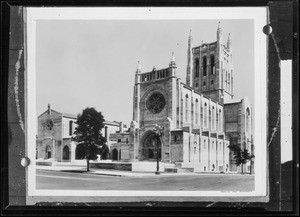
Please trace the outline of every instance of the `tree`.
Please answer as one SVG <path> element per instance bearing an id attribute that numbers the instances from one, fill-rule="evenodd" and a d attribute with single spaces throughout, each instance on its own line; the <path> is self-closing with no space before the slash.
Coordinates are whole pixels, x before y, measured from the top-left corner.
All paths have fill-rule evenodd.
<path id="1" fill-rule="evenodd" d="M 230 150 L 233 151 L 234 155 L 234 160 L 235 158 L 236 164 L 237 166 L 241 165 L 241 172 L 243 175 L 243 165 L 245 164 L 254 157 L 254 155 L 250 155 L 249 151 L 246 149 L 242 150 L 240 146 L 234 144 L 230 144 L 232 145 L 229 145 Z M 251 174 L 251 171 L 250 172 Z"/>
<path id="2" fill-rule="evenodd" d="M 82 114 L 78 114 L 76 124 L 78 125 L 75 129 L 73 140 L 77 142 L 79 147 L 78 152 L 82 156 L 86 159 L 87 163 L 87 171 L 91 171 L 90 170 L 89 160 L 96 160 L 100 151 L 106 140 L 101 134 L 101 130 L 104 126 L 104 118 L 101 113 L 102 112 L 98 112 L 93 108 L 89 108 L 89 107 L 83 110 Z"/>

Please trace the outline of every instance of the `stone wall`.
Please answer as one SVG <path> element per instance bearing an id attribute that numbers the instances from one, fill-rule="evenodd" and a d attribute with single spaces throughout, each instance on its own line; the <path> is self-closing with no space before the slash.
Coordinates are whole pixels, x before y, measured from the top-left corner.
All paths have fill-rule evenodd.
<path id="1" fill-rule="evenodd" d="M 113 159 L 113 153 L 116 152 L 117 152 L 118 156 L 117 161 L 127 162 L 135 160 L 134 159 L 134 147 L 133 143 L 128 144 L 124 143 L 112 143 L 110 149 L 110 159 Z"/>
<path id="2" fill-rule="evenodd" d="M 132 164 L 130 163 L 107 163 L 101 162 L 97 163 L 91 162 L 90 164 L 90 168 L 104 169 L 117 170 L 132 171 Z"/>

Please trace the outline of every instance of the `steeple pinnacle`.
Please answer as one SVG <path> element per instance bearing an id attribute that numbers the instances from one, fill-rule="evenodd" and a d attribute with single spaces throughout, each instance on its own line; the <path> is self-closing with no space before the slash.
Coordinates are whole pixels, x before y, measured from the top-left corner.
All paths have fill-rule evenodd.
<path id="1" fill-rule="evenodd" d="M 175 59 L 174 52 L 172 52 L 171 62 L 175 62 Z"/>
<path id="2" fill-rule="evenodd" d="M 51 107 L 49 103 L 48 106 L 48 110 L 47 111 L 50 116 L 51 114 Z"/>
<path id="3" fill-rule="evenodd" d="M 174 57 L 174 52 L 172 52 L 171 63 L 170 61 L 169 67 L 176 67 L 175 56 Z"/>
<path id="4" fill-rule="evenodd" d="M 231 50 L 232 42 L 230 35 L 230 33 L 229 33 L 227 41 L 227 47 L 230 51 Z"/>
<path id="5" fill-rule="evenodd" d="M 169 64 L 169 70 L 171 74 L 171 76 L 175 76 L 177 66 L 176 65 L 174 53 L 173 51 L 172 54 L 171 60 Z"/>
<path id="6" fill-rule="evenodd" d="M 141 71 L 141 66 L 140 61 L 138 61 L 137 70 L 136 68 L 136 73 L 140 73 Z"/>
<path id="7" fill-rule="evenodd" d="M 217 35 L 217 41 L 219 41 L 219 43 L 222 39 L 222 30 L 220 21 L 218 22 Z"/>

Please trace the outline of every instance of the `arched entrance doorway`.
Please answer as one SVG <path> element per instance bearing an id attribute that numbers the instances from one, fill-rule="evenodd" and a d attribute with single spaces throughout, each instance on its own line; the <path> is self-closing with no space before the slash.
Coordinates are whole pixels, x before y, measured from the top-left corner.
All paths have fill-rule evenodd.
<path id="1" fill-rule="evenodd" d="M 63 160 L 70 160 L 70 150 L 68 146 L 66 146 L 68 145 L 64 146 L 63 151 Z"/>
<path id="2" fill-rule="evenodd" d="M 112 160 L 118 160 L 118 150 L 117 149 L 113 149 L 112 152 Z"/>
<path id="3" fill-rule="evenodd" d="M 48 145 L 45 150 L 45 158 L 48 159 L 52 157 L 52 150 L 50 145 Z"/>
<path id="4" fill-rule="evenodd" d="M 141 143 L 142 149 L 142 159 L 145 160 L 156 160 L 158 155 L 159 160 L 161 160 L 161 141 L 157 134 L 152 131 L 147 131 L 149 132 L 146 132 L 142 140 L 141 139 L 142 145 Z"/>

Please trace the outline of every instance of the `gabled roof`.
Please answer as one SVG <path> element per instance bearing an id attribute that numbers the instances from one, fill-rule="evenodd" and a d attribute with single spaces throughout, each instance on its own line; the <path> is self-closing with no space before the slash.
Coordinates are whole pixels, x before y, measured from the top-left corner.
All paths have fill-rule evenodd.
<path id="1" fill-rule="evenodd" d="M 70 114 L 66 113 L 59 112 L 52 109 L 50 109 L 52 113 L 53 112 L 59 114 L 63 117 L 71 118 L 76 119 L 77 119 L 77 115 Z M 37 117 L 39 117 L 48 112 L 48 110 L 45 111 L 41 114 Z"/>
<path id="2" fill-rule="evenodd" d="M 73 118 L 77 119 L 77 115 L 70 114 L 66 113 L 62 113 L 63 118 L 64 117 Z"/>
<path id="3" fill-rule="evenodd" d="M 59 114 L 63 117 L 75 119 L 77 119 L 77 115 L 66 113 L 59 112 L 52 109 L 50 109 L 52 113 L 53 112 Z M 117 126 L 119 127 L 121 122 L 113 121 L 104 121 L 104 124 L 107 125 L 113 126 Z M 38 118 L 47 112 L 48 112 L 48 108 L 47 110 L 43 112 L 43 113 L 38 116 Z"/>
<path id="4" fill-rule="evenodd" d="M 60 112 L 56 111 L 52 109 L 51 108 L 51 112 L 56 112 L 54 113 L 63 114 Z M 47 112 L 49 111 L 47 109 L 46 111 L 39 115 L 38 117 L 39 117 L 46 113 Z"/>

